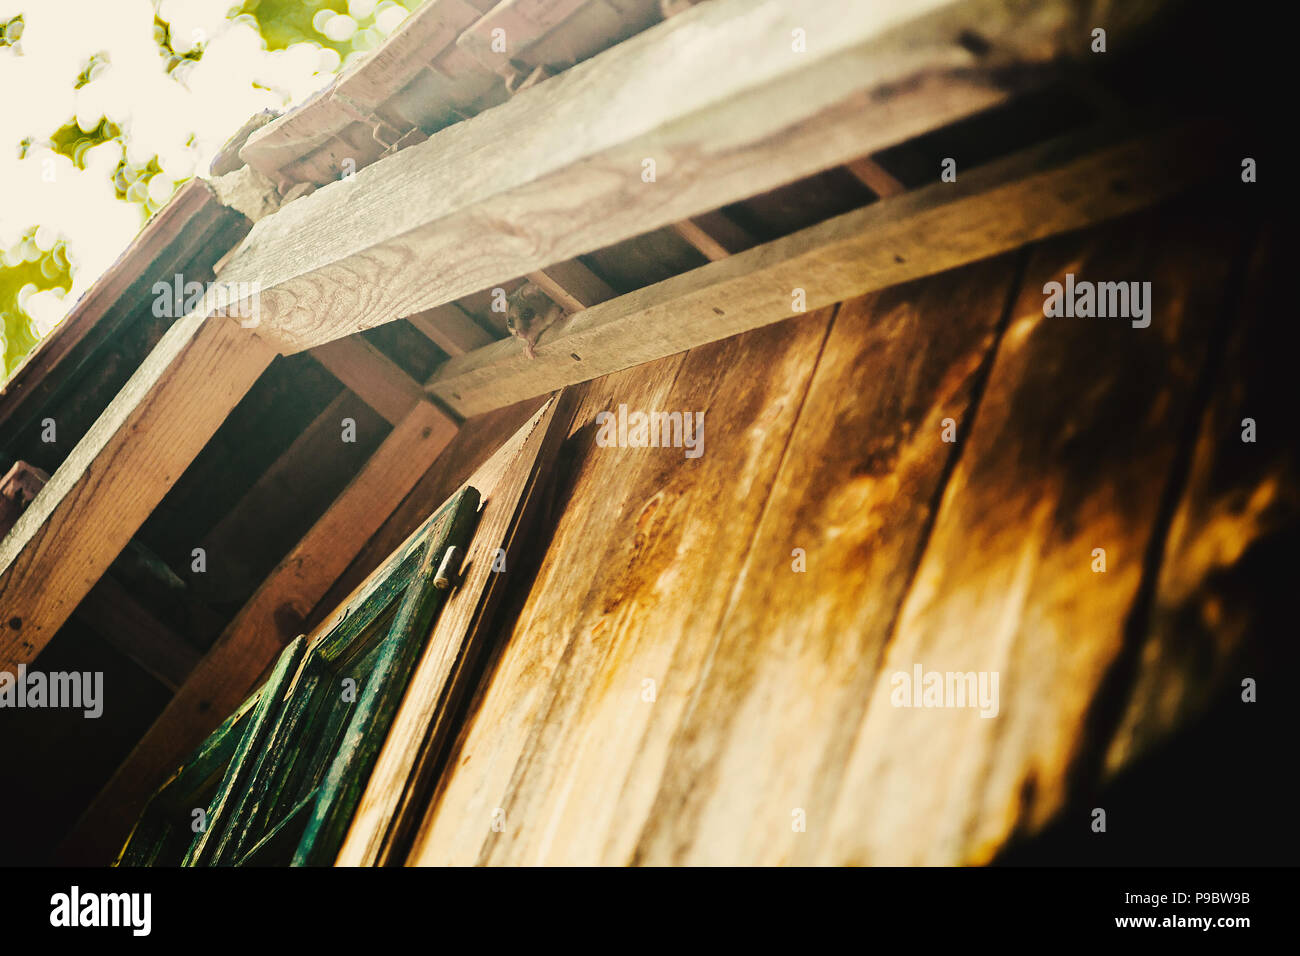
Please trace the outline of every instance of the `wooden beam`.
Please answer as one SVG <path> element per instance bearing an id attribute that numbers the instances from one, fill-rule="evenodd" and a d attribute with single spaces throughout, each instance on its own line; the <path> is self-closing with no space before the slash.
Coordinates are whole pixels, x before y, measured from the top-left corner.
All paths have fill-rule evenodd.
<path id="1" fill-rule="evenodd" d="M 151 790 L 243 699 L 283 646 L 302 630 L 302 622 L 355 555 L 430 466 L 457 431 L 456 423 L 429 402 L 421 401 L 408 413 L 325 514 L 319 519 L 235 617 L 80 820 L 61 852 L 69 860 L 101 861 L 111 859 Z"/>
<path id="2" fill-rule="evenodd" d="M 721 211 L 716 211 L 674 223 L 672 227 L 677 234 L 711 261 L 718 261 L 753 246 L 755 242 L 749 234 Z"/>
<path id="3" fill-rule="evenodd" d="M 263 332 L 289 354 L 444 303 L 850 161 L 1000 103 L 1018 91 L 1057 77 L 1070 57 L 1088 57 L 1087 32 L 1103 18 L 1113 47 L 1147 24 L 1163 4 L 1114 4 L 1101 0 L 917 0 L 889 5 L 840 0 L 798 5 L 775 0 L 713 0 L 658 25 L 475 117 L 441 130 L 425 143 L 399 151 L 260 220 L 221 276 L 227 282 L 259 283 Z M 809 38 L 806 51 L 791 50 L 797 32 Z M 456 183 L 456 189 L 429 188 L 433 183 Z"/>
<path id="4" fill-rule="evenodd" d="M 171 690 L 175 690 L 182 685 L 200 658 L 200 654 L 113 579 L 105 574 L 90 591 L 75 611 L 75 617 L 101 637 L 105 642 L 125 655 Z"/>
<path id="5" fill-rule="evenodd" d="M 900 195 L 906 191 L 906 187 L 877 163 L 868 157 L 863 157 L 846 164 L 846 169 L 882 199 Z"/>
<path id="6" fill-rule="evenodd" d="M 422 396 L 420 385 L 400 367 L 369 342 L 356 335 L 327 343 L 312 350 L 312 355 L 315 359 L 391 424 L 395 425 L 401 422 Z"/>
<path id="7" fill-rule="evenodd" d="M 495 339 L 453 302 L 407 316 L 407 321 L 450 356 L 462 355 L 491 343 Z"/>
<path id="8" fill-rule="evenodd" d="M 0 671 L 31 662 L 57 631 L 274 357 L 276 352 L 251 331 L 223 317 L 205 321 L 196 312 L 175 322 L 0 544 Z"/>
<path id="9" fill-rule="evenodd" d="M 1045 237 L 1117 216 L 1170 196 L 1220 169 L 1223 131 L 1205 124 L 1158 133 L 1087 153 L 1099 134 L 1093 131 L 1040 146 L 963 175 L 959 184 L 940 183 L 860 209 L 730 258 L 707 265 L 581 312 L 551 330 L 530 360 L 511 342 L 501 342 L 445 363 L 431 378 L 427 389 L 458 414 L 469 416 L 791 317 L 793 290 L 803 289 L 807 311 L 988 257 Z"/>
<path id="10" fill-rule="evenodd" d="M 537 285 L 554 301 L 567 311 L 575 312 L 615 297 L 615 292 L 608 284 L 579 261 L 575 259 L 555 264 L 545 269 L 529 273 L 527 277 Z"/>

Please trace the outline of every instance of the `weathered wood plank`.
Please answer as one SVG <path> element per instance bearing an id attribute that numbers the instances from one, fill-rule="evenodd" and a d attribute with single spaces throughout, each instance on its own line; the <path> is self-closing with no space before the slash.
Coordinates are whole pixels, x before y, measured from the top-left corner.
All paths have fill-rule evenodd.
<path id="1" fill-rule="evenodd" d="M 348 569 L 332 586 L 307 621 L 313 627 L 350 594 L 381 565 L 392 552 L 406 544 L 438 506 L 472 479 L 475 487 L 490 495 L 500 475 L 489 468 L 489 462 L 499 462 L 498 454 L 507 454 L 506 448 L 517 450 L 515 442 L 518 432 L 545 403 L 543 398 L 505 408 L 465 422 L 433 468 L 429 469 L 379 529 L 359 551 Z"/>
<path id="2" fill-rule="evenodd" d="M 707 663 L 691 691 L 691 705 L 676 726 L 660 726 L 646 738 L 613 810 L 606 842 L 588 841 L 583 855 L 606 862 L 772 865 L 807 862 L 825 829 L 793 830 L 797 809 L 811 822 L 825 819 L 834 799 L 888 640 L 929 531 L 932 509 L 959 446 L 941 440 L 947 424 L 955 431 L 969 420 L 973 396 L 987 373 L 1000 322 L 1016 289 L 1011 255 L 840 305 L 745 563 L 735 578 L 723 583 L 731 598 L 717 633 L 692 636 L 709 644 Z"/>
<path id="3" fill-rule="evenodd" d="M 432 463 L 456 432 L 456 424 L 428 402 L 420 402 L 388 437 L 326 513 L 312 527 L 227 627 L 170 703 L 95 800 L 65 844 L 65 857 L 95 861 L 116 845 L 128 821 L 160 774 L 210 731 L 216 719 L 236 705 L 281 647 L 301 630 L 306 617 L 368 539 Z"/>
<path id="4" fill-rule="evenodd" d="M 491 645 L 493 616 L 513 567 L 528 560 L 522 551 L 562 441 L 568 434 L 573 402 L 553 399 L 472 476 L 469 483 L 484 492 L 484 505 L 478 531 L 466 552 L 466 578 L 443 609 L 384 744 L 335 865 L 388 865 L 402 862 L 415 828 L 420 824 L 442 751 L 457 728 L 454 720 L 478 661 Z"/>
<path id="5" fill-rule="evenodd" d="M 531 360 L 512 341 L 497 343 L 445 363 L 428 382 L 429 391 L 459 414 L 469 416 L 790 317 L 794 289 L 804 290 L 808 310 L 1002 253 L 1029 242 L 1127 213 L 1169 196 L 1222 170 L 1223 132 L 1216 127 L 1189 126 L 1096 149 L 1097 131 L 1055 141 L 963 175 L 957 184 L 939 183 L 853 212 L 580 312 L 548 331 Z"/>
<path id="6" fill-rule="evenodd" d="M 1103 9 L 1112 46 L 1147 24 L 1160 3 L 1114 5 L 1098 0 L 1049 0 L 1031 5 L 1003 0 L 914 0 L 905 4 L 868 4 L 845 0 L 796 5 L 770 0 L 715 0 L 658 25 L 487 111 L 370 165 L 345 182 L 329 184 L 260 221 L 221 274 L 226 282 L 259 282 L 263 330 L 288 354 L 425 309 L 781 185 L 922 133 L 1006 99 L 1013 92 L 1057 74 L 1068 58 L 1087 56 L 1087 35 Z M 791 48 L 796 29 L 811 37 L 803 53 Z M 646 158 L 656 161 L 655 182 L 641 178 Z"/>
<path id="7" fill-rule="evenodd" d="M 707 647 L 689 636 L 713 633 L 725 610 L 729 593 L 717 583 L 731 579 L 742 565 L 826 334 L 832 312 L 825 309 L 802 319 L 613 375 L 589 386 L 575 419 L 574 475 L 567 479 L 566 508 L 519 615 L 510 627 L 502 658 L 448 765 L 455 768 L 428 813 L 407 862 L 452 863 L 593 859 L 585 850 L 604 839 L 626 769 L 649 725 L 670 727 L 690 697 L 690 681 L 677 676 L 695 672 Z M 705 411 L 703 455 L 687 459 L 685 448 L 596 447 L 595 414 L 624 404 L 639 410 Z M 591 832 L 573 842 L 570 813 L 587 813 Z M 574 769 L 597 755 L 610 761 L 593 778 Z M 646 677 L 659 685 L 654 704 L 642 699 Z M 504 812 L 500 833 L 493 830 L 496 809 Z M 608 733 L 625 747 L 611 747 Z"/>
<path id="8" fill-rule="evenodd" d="M 808 835 L 818 835 L 808 854 L 819 862 L 885 864 L 987 862 L 1012 834 L 1034 832 L 1065 803 L 1075 762 L 1095 744 L 1088 737 L 1095 708 L 1106 705 L 1099 688 L 1125 652 L 1126 628 L 1138 602 L 1149 552 L 1161 531 L 1159 514 L 1207 352 L 1207 336 L 1222 302 L 1232 232 L 1191 205 L 1046 244 L 1034 254 L 976 415 L 944 494 L 922 559 L 886 652 L 831 812 L 807 820 Z M 1136 329 L 1128 318 L 1045 317 L 1046 284 L 1068 274 L 1087 281 L 1151 281 L 1149 327 Z M 898 676 L 912 674 L 939 673 L 997 676 L 996 716 L 981 716 L 983 707 L 918 707 Z"/>
<path id="9" fill-rule="evenodd" d="M 276 355 L 259 336 L 223 317 L 205 321 L 195 313 L 175 323 L 28 508 L 0 546 L 0 671 L 33 660 L 112 562 L 131 537 Z"/>

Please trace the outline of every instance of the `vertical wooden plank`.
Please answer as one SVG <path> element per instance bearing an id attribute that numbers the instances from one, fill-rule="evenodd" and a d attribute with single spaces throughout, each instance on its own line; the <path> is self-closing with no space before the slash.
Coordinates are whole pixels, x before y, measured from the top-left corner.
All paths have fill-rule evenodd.
<path id="1" fill-rule="evenodd" d="M 733 585 L 728 609 L 687 712 L 670 737 L 664 731 L 654 754 L 644 751 L 636 774 L 619 797 L 614 819 L 622 821 L 604 850 L 603 862 L 771 865 L 807 862 L 825 827 L 794 831 L 796 811 L 815 822 L 826 820 L 886 645 L 930 527 L 933 505 L 957 446 L 942 440 L 947 424 L 956 432 L 987 369 L 1000 321 L 1014 291 L 1014 256 L 998 259 L 841 305 L 745 564 Z"/>
<path id="2" fill-rule="evenodd" d="M 573 453 L 579 463 L 565 511 L 495 674 L 463 739 L 454 771 L 416 839 L 409 863 L 591 861 L 611 824 L 621 786 L 648 724 L 670 726 L 686 702 L 706 644 L 688 637 L 713 634 L 725 610 L 727 590 L 716 585 L 733 577 L 744 559 L 826 334 L 831 312 L 826 309 L 791 322 L 610 376 L 591 385 L 577 414 Z M 595 444 L 597 411 L 616 411 L 621 403 L 631 410 L 705 412 L 702 455 L 688 459 L 683 448 L 601 447 Z M 644 678 L 657 680 L 656 702 L 642 700 Z M 503 829 L 493 831 L 493 814 L 504 811 Z"/>
<path id="3" fill-rule="evenodd" d="M 1011 834 L 1037 829 L 1065 802 L 1074 763 L 1089 745 L 1089 724 L 1107 674 L 1124 652 L 1126 626 L 1137 602 L 1161 507 L 1206 351 L 1206 337 L 1221 303 L 1232 236 L 1188 206 L 1049 243 L 1035 253 L 968 438 L 944 494 L 928 545 L 894 630 L 829 819 L 809 819 L 819 862 L 874 864 L 946 864 L 987 862 Z M 1045 285 L 1069 274 L 1086 281 L 1151 281 L 1151 326 L 1135 329 L 1128 318 L 1044 317 Z M 896 674 L 911 675 L 922 672 L 997 675 L 996 716 L 981 716 L 981 707 L 901 706 L 910 700 Z M 1097 549 L 1105 549 L 1106 571 L 1099 573 Z"/>

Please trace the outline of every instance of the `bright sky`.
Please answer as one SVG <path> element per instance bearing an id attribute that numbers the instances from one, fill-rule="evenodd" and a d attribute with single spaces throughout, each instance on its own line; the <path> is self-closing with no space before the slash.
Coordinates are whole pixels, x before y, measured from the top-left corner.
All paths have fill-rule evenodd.
<path id="1" fill-rule="evenodd" d="M 0 0 L 0 25 L 21 13 L 24 25 L 19 47 L 0 47 L 0 259 L 11 266 L 22 257 L 20 237 L 35 225 L 41 227 L 34 240 L 42 251 L 65 239 L 74 282 L 70 292 L 25 290 L 24 306 L 43 335 L 126 247 L 143 223 L 141 206 L 115 198 L 113 174 L 120 157 L 120 145 L 111 141 L 87 151 L 84 171 L 48 146 L 49 137 L 73 116 L 83 131 L 92 131 L 104 117 L 125 130 L 128 163 L 144 165 L 156 154 L 163 173 L 148 183 L 149 196 L 161 204 L 172 193 L 176 181 L 206 171 L 214 154 L 247 119 L 263 109 L 282 109 L 326 85 L 341 65 L 337 52 L 306 42 L 269 53 L 252 17 L 226 19 L 239 0 L 162 0 L 158 15 L 171 24 L 172 44 L 179 54 L 206 43 L 201 60 L 177 66 L 170 75 L 153 37 L 154 5 L 148 0 Z M 312 23 L 321 34 L 341 41 L 357 36 L 368 48 L 377 45 L 408 13 L 390 0 L 351 0 L 348 15 L 321 10 Z M 74 90 L 75 80 L 96 53 L 107 59 L 86 86 Z M 28 137 L 34 145 L 21 160 L 19 143 Z"/>

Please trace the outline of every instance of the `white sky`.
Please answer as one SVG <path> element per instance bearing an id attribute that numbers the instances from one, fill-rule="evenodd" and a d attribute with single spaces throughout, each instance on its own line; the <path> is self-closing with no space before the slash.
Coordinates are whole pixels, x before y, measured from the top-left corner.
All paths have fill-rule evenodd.
<path id="1" fill-rule="evenodd" d="M 22 258 L 18 238 L 33 226 L 42 226 L 35 243 L 44 250 L 65 239 L 75 284 L 65 297 L 59 289 L 24 296 L 25 307 L 42 335 L 60 319 L 84 291 L 119 256 L 143 224 L 140 206 L 116 199 L 112 175 L 120 155 L 118 143 L 109 142 L 87 152 L 84 172 L 44 142 L 73 116 L 84 131 L 93 130 L 104 116 L 125 130 L 128 162 L 144 164 L 156 154 L 164 174 L 148 184 L 152 196 L 160 202 L 170 195 L 175 181 L 206 171 L 214 154 L 247 119 L 264 109 L 282 109 L 328 84 L 340 64 L 338 53 L 307 42 L 269 53 L 250 18 L 226 19 L 238 0 L 164 0 L 158 14 L 171 24 L 172 45 L 183 54 L 196 42 L 207 41 L 201 61 L 180 66 L 170 74 L 153 38 L 154 9 L 150 0 L 0 0 L 0 24 L 21 13 L 24 23 L 19 56 L 11 46 L 0 49 L 0 260 Z M 362 27 L 362 44 L 375 47 L 406 16 L 407 10 L 389 0 L 351 0 L 348 16 L 318 12 L 315 27 L 332 38 L 349 39 Z M 73 89 L 77 78 L 94 54 L 106 55 L 109 62 L 82 89 Z M 35 142 L 24 159 L 18 159 L 19 143 L 29 137 Z M 41 174 L 52 167 L 53 183 Z"/>

